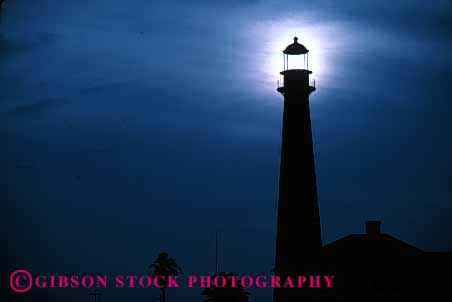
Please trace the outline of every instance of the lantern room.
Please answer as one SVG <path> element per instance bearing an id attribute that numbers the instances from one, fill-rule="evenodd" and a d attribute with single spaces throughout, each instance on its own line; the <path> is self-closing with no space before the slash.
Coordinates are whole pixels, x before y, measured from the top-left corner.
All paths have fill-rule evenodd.
<path id="1" fill-rule="evenodd" d="M 284 64 L 284 71 L 292 69 L 300 69 L 309 70 L 309 50 L 302 44 L 298 43 L 298 38 L 294 36 L 294 42 L 286 47 L 283 52 Z M 290 61 L 289 59 L 290 56 Z"/>

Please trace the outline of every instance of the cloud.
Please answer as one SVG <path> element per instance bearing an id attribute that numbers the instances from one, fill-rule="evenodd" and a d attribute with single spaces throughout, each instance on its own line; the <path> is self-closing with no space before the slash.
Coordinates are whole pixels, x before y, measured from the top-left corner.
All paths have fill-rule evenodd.
<path id="1" fill-rule="evenodd" d="M 45 99 L 40 99 L 35 102 L 26 104 L 21 104 L 10 110 L 6 114 L 10 116 L 19 117 L 25 117 L 32 118 L 40 115 L 47 112 L 56 106 L 60 105 L 66 100 L 58 98 L 43 98 Z"/>
<path id="2" fill-rule="evenodd" d="M 7 33 L 0 33 L 0 61 L 7 62 L 13 58 L 13 57 L 23 55 L 43 47 L 48 47 L 57 42 L 63 37 L 59 34 L 48 32 L 39 32 L 31 36 L 27 35 L 23 35 L 15 33 L 11 34 Z"/>

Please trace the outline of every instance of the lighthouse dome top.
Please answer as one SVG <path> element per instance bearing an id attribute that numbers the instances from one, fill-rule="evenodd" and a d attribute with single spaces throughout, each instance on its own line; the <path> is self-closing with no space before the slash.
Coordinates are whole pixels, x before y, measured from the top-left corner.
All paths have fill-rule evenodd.
<path id="1" fill-rule="evenodd" d="M 298 38 L 296 37 L 294 37 L 294 42 L 286 47 L 286 48 L 283 52 L 284 54 L 291 55 L 296 55 L 307 54 L 309 51 L 305 46 L 299 43 L 298 42 Z"/>

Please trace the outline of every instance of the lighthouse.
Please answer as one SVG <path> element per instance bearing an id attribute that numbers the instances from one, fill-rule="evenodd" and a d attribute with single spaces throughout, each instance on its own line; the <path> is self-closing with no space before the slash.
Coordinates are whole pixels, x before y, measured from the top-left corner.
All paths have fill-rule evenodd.
<path id="1" fill-rule="evenodd" d="M 280 169 L 275 262 L 275 274 L 281 276 L 293 276 L 313 273 L 316 269 L 316 260 L 321 252 L 322 244 L 315 167 L 309 98 L 310 94 L 316 90 L 314 81 L 309 78 L 312 73 L 309 69 L 309 50 L 299 42 L 296 36 L 293 43 L 286 47 L 283 52 L 284 64 L 281 73 L 282 81 L 278 81 L 278 90 L 284 98 L 282 137 Z M 299 289 L 274 289 L 274 302 L 286 302 L 299 301 L 303 291 Z"/>

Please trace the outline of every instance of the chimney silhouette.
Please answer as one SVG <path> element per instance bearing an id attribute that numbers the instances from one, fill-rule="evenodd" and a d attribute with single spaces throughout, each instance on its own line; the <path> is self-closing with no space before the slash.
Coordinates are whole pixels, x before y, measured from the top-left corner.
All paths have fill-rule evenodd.
<path id="1" fill-rule="evenodd" d="M 370 221 L 366 221 L 366 234 L 367 234 L 369 238 L 374 239 L 372 238 L 377 238 L 381 233 L 381 221 L 377 220 L 368 220 Z"/>
<path id="2" fill-rule="evenodd" d="M 309 96 L 315 89 L 315 83 L 311 86 L 310 77 L 308 49 L 299 42 L 296 36 L 294 42 L 283 51 L 284 57 L 284 69 L 281 73 L 284 82 L 278 82 L 278 90 L 284 97 L 284 106 L 280 170 L 275 263 L 275 274 L 283 277 L 307 274 L 316 268 L 315 260 L 320 254 L 322 245 L 315 168 L 309 101 Z M 274 289 L 274 302 L 292 302 L 300 299 L 300 290 L 280 289 Z M 304 59 L 299 66 L 294 66 L 292 60 L 294 56 Z"/>

